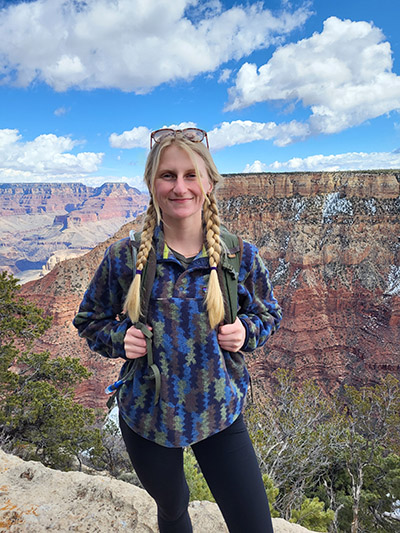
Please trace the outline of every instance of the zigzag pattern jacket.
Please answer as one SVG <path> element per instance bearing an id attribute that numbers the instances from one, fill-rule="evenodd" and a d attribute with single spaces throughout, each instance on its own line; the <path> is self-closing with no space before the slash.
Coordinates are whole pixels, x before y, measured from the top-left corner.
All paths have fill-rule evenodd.
<path id="1" fill-rule="evenodd" d="M 165 244 L 161 227 L 156 227 L 153 243 L 156 253 L 156 275 L 150 299 L 147 323 L 152 327 L 154 360 L 161 372 L 161 388 L 159 400 L 154 405 L 154 383 L 147 378 L 146 357 L 141 358 L 141 362 L 131 381 L 122 386 L 118 400 L 120 413 L 132 430 L 145 438 L 167 447 L 184 447 L 204 439 L 226 428 L 233 423 L 242 411 L 249 383 L 249 377 L 242 352 L 250 352 L 263 345 L 278 328 L 281 318 L 281 310 L 273 294 L 268 272 L 254 245 L 244 242 L 238 287 L 238 316 L 246 328 L 246 340 L 240 352 L 232 353 L 222 350 L 217 341 L 217 331 L 210 328 L 204 301 L 210 270 L 207 257 L 204 250 L 198 254 L 186 269 Z M 74 321 L 80 336 L 85 337 L 90 348 L 106 357 L 126 359 L 124 348 L 124 335 L 132 323 L 123 313 L 122 307 L 133 276 L 134 269 L 130 239 L 124 238 L 109 247 L 86 292 Z"/>

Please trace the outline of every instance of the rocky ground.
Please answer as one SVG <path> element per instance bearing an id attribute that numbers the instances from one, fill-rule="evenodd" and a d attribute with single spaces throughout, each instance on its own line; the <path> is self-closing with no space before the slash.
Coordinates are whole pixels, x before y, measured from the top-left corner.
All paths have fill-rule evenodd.
<path id="1" fill-rule="evenodd" d="M 0 450 L 0 532 L 21 533 L 40 533 L 50 531 L 88 533 L 130 532 L 143 533 L 157 532 L 155 504 L 145 491 L 133 485 L 101 475 L 90 475 L 80 472 L 61 472 L 47 468 L 38 462 L 26 462 L 15 456 L 7 454 Z M 189 507 L 195 533 L 227 533 L 227 529 L 217 506 L 210 502 L 192 502 Z M 310 533 L 310 531 L 298 525 L 289 523 L 281 519 L 274 519 L 274 533 Z"/>

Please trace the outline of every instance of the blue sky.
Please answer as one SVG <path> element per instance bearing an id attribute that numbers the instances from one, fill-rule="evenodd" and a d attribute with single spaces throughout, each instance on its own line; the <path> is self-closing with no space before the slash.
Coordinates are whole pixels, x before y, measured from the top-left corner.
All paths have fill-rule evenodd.
<path id="1" fill-rule="evenodd" d="M 212 0 L 66 0 L 0 1 L 0 182 L 81 182 L 95 186 L 107 181 L 124 181 L 141 189 L 143 169 L 149 146 L 149 132 L 162 127 L 194 125 L 208 131 L 211 149 L 220 173 L 266 172 L 400 168 L 400 2 L 396 0 L 338 0 L 241 2 Z"/>

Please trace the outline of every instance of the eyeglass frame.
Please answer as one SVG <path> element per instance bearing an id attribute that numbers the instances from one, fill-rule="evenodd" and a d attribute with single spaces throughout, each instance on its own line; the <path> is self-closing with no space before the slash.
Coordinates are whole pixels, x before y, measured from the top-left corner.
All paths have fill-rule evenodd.
<path id="1" fill-rule="evenodd" d="M 177 133 L 181 133 L 183 137 L 192 142 L 196 143 L 201 142 L 205 139 L 207 148 L 209 149 L 209 145 L 207 133 L 206 131 L 199 128 L 195 128 L 191 127 L 192 128 L 185 128 L 182 130 L 179 129 L 177 130 L 170 128 L 162 128 L 151 132 L 150 137 L 150 150 L 153 146 L 153 140 L 156 144 L 160 143 L 163 138 L 162 136 L 160 140 L 156 140 L 154 137 L 155 134 L 162 131 L 171 132 L 170 134 L 176 136 Z M 185 136 L 184 132 L 189 130 L 194 130 L 202 133 L 203 135 L 202 139 L 197 141 Z"/>

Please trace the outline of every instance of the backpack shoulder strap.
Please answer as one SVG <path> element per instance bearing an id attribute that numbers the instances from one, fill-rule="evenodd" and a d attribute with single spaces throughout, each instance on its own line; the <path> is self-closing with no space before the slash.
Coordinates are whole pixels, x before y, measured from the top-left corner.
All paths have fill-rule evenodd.
<path id="1" fill-rule="evenodd" d="M 141 276 L 141 313 L 139 322 L 146 324 L 147 320 L 148 309 L 151 292 L 155 277 L 156 269 L 156 260 L 154 251 L 152 247 Z M 133 264 L 135 270 L 137 253 L 140 243 L 142 232 L 136 232 L 132 229 L 129 233 L 129 235 L 131 242 Z"/>
<path id="2" fill-rule="evenodd" d="M 153 248 L 152 248 L 141 276 L 141 312 L 139 320 L 134 326 L 141 330 L 145 336 L 147 348 L 147 358 L 148 374 L 145 379 L 154 379 L 155 383 L 155 390 L 154 405 L 158 402 L 161 385 L 161 375 L 157 366 L 154 362 L 151 343 L 152 333 L 147 327 L 147 319 L 148 309 L 152 286 L 154 282 L 156 267 L 156 258 Z M 139 359 L 130 359 L 125 366 L 124 370 L 118 381 L 106 388 L 106 393 L 109 394 L 113 393 L 107 402 L 108 409 L 111 409 L 122 385 L 133 378 L 135 372 L 140 364 Z M 135 273 L 136 267 L 137 253 L 140 245 L 141 233 L 130 230 L 129 235 L 132 255 L 133 269 L 133 273 Z"/>
<path id="3" fill-rule="evenodd" d="M 141 232 L 135 232 L 134 230 L 130 230 L 129 233 L 129 237 L 131 245 L 132 256 L 133 264 L 133 268 L 135 268 L 137 257 L 137 253 L 140 243 L 141 236 Z"/>
<path id="4" fill-rule="evenodd" d="M 146 326 L 150 298 L 152 289 L 154 282 L 156 270 L 156 256 L 153 248 L 151 248 L 149 255 L 141 275 L 141 285 L 140 289 L 141 295 L 141 308 L 139 320 L 134 326 L 141 330 L 145 336 L 147 348 L 147 362 L 150 374 L 149 379 L 155 379 L 155 396 L 154 403 L 157 403 L 159 396 L 161 384 L 161 378 L 159 369 L 154 363 L 151 343 L 152 333 Z M 141 232 L 135 233 L 132 229 L 129 234 L 131 242 L 133 266 L 135 272 L 136 265 L 137 251 L 139 247 L 141 238 Z"/>
<path id="5" fill-rule="evenodd" d="M 223 243 L 223 251 L 221 259 L 221 263 L 220 281 L 222 281 L 222 286 L 225 293 L 226 305 L 226 322 L 231 323 L 235 321 L 237 314 L 237 303 L 238 299 L 237 295 L 238 279 L 243 252 L 243 240 L 238 236 L 229 232 L 224 226 L 221 226 L 220 236 Z"/>
<path id="6" fill-rule="evenodd" d="M 232 323 L 235 321 L 237 314 L 237 292 L 238 278 L 243 252 L 243 242 L 242 238 L 228 231 L 226 227 L 221 225 L 220 236 L 223 243 L 223 251 L 220 264 L 219 276 L 226 303 L 226 323 Z M 141 297 L 142 307 L 140 319 L 141 323 L 146 324 L 149 303 L 151 292 L 155 277 L 156 267 L 156 261 L 154 252 L 152 249 L 141 276 Z M 136 264 L 137 251 L 140 245 L 141 233 L 131 230 L 129 234 L 132 246 L 132 257 L 134 268 Z"/>

